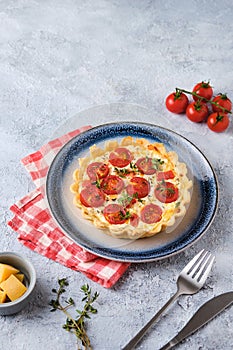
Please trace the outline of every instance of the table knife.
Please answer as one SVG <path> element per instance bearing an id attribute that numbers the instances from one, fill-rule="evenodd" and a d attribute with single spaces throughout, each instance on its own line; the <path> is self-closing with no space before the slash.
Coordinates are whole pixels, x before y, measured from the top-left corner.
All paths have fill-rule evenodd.
<path id="1" fill-rule="evenodd" d="M 170 349 L 182 341 L 187 337 L 192 334 L 221 312 L 222 311 L 233 303 L 233 291 L 230 291 L 215 297 L 210 300 L 201 306 L 179 333 L 165 345 L 159 350 L 166 350 Z"/>

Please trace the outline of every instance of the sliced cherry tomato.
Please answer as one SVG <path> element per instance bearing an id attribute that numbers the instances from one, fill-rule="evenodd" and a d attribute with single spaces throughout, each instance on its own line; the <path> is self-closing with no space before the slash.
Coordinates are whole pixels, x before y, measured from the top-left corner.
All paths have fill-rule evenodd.
<path id="1" fill-rule="evenodd" d="M 127 148 L 120 147 L 111 152 L 109 157 L 109 161 L 113 166 L 121 168 L 125 167 L 130 164 L 131 160 L 132 162 L 133 157 L 131 153 Z"/>
<path id="2" fill-rule="evenodd" d="M 99 207 L 103 205 L 105 200 L 105 197 L 102 191 L 95 186 L 93 185 L 90 186 L 85 188 L 81 191 L 80 196 L 80 200 L 83 205 L 87 207 Z"/>
<path id="3" fill-rule="evenodd" d="M 186 114 L 189 120 L 190 120 L 193 122 L 201 122 L 205 120 L 207 118 L 208 114 L 208 108 L 206 104 L 198 100 L 197 102 L 193 102 L 189 104 L 186 110 Z"/>
<path id="4" fill-rule="evenodd" d="M 154 194 L 155 192 L 155 197 L 161 202 L 166 203 L 170 203 L 176 201 L 179 195 L 179 193 L 177 187 L 175 187 L 173 183 L 162 181 L 163 182 L 159 183 L 155 189 Z"/>
<path id="5" fill-rule="evenodd" d="M 182 92 L 178 90 L 177 91 L 168 95 L 165 102 L 166 106 L 166 107 L 170 112 L 180 114 L 180 113 L 184 113 L 189 102 L 188 97 Z"/>
<path id="6" fill-rule="evenodd" d="M 204 97 L 203 102 L 205 102 L 207 98 L 207 100 L 211 100 L 211 99 L 213 95 L 213 91 L 212 87 L 211 87 L 209 82 L 206 82 L 202 81 L 194 86 L 193 91 L 194 92 L 199 96 Z M 194 102 L 195 101 L 201 99 L 196 96 L 193 95 Z"/>
<path id="7" fill-rule="evenodd" d="M 135 227 L 137 227 L 139 223 L 139 216 L 138 215 L 134 213 L 134 215 L 133 213 L 130 217 L 130 224 Z"/>
<path id="8" fill-rule="evenodd" d="M 128 216 L 123 206 L 122 206 L 118 204 L 108 204 L 104 209 L 103 213 L 106 220 L 111 224 L 122 224 L 126 222 L 128 218 Z"/>
<path id="9" fill-rule="evenodd" d="M 109 172 L 109 168 L 107 164 L 100 162 L 94 162 L 90 164 L 89 164 L 87 168 L 87 173 L 90 179 L 93 180 L 99 179 L 103 178 L 107 176 Z"/>
<path id="10" fill-rule="evenodd" d="M 162 217 L 162 210 L 159 206 L 152 203 L 145 206 L 144 207 L 141 212 L 141 220 L 146 223 L 148 224 L 152 224 L 160 221 Z"/>
<path id="11" fill-rule="evenodd" d="M 229 98 L 228 98 L 226 94 L 220 94 L 216 96 L 215 96 L 212 101 L 216 103 L 220 106 L 224 108 L 228 111 L 231 111 L 232 107 L 232 103 Z M 226 111 L 214 104 L 212 104 L 213 113 L 214 112 L 228 113 Z"/>
<path id="12" fill-rule="evenodd" d="M 139 158 L 136 163 L 136 165 L 139 171 L 144 174 L 151 175 L 155 173 L 156 171 L 156 169 L 153 162 L 152 158 L 146 157 L 142 157 L 144 158 Z"/>
<path id="13" fill-rule="evenodd" d="M 142 198 L 146 197 L 149 193 L 150 189 L 150 185 L 148 181 L 146 179 L 139 177 L 134 177 L 130 180 L 130 184 L 127 186 L 126 190 L 129 195 L 135 198 Z"/>
<path id="14" fill-rule="evenodd" d="M 124 186 L 124 181 L 119 177 L 115 175 L 108 175 L 101 183 L 101 188 L 105 194 L 111 195 L 120 193 L 123 190 Z"/>
<path id="15" fill-rule="evenodd" d="M 84 180 L 82 183 L 82 188 L 88 187 L 93 185 L 93 182 L 90 180 Z"/>
<path id="16" fill-rule="evenodd" d="M 164 180 L 173 179 L 175 176 L 172 170 L 170 170 L 168 171 L 163 172 L 159 172 L 155 175 L 157 176 L 157 180 L 160 181 Z"/>
<path id="17" fill-rule="evenodd" d="M 229 118 L 227 114 L 215 112 L 215 113 L 210 114 L 209 118 L 208 116 L 207 124 L 210 129 L 215 132 L 221 132 L 227 129 L 229 125 Z"/>

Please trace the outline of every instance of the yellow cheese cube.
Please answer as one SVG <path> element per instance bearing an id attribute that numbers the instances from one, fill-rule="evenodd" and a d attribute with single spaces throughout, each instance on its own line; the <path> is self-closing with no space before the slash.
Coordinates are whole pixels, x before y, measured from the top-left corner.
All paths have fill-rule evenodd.
<path id="1" fill-rule="evenodd" d="M 11 301 L 13 301 L 17 299 L 23 295 L 26 291 L 27 289 L 25 285 L 19 281 L 19 279 L 12 274 L 8 279 L 0 283 L 0 287 L 7 295 Z"/>
<path id="2" fill-rule="evenodd" d="M 11 274 L 15 274 L 19 272 L 19 270 L 7 264 L 0 263 L 0 283 L 8 278 Z"/>
<path id="3" fill-rule="evenodd" d="M 24 274 L 22 273 L 17 273 L 16 275 L 15 273 L 15 278 L 16 276 L 19 280 L 19 281 L 23 283 L 24 278 Z"/>
<path id="4" fill-rule="evenodd" d="M 0 289 L 0 304 L 5 302 L 6 300 L 7 295 L 5 291 L 1 291 Z"/>

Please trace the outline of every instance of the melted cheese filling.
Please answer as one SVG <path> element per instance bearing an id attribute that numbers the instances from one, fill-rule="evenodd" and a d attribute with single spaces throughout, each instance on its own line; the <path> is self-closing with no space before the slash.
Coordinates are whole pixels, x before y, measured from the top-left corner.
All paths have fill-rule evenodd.
<path id="1" fill-rule="evenodd" d="M 192 186 L 192 181 L 187 178 L 187 168 L 185 164 L 178 161 L 178 155 L 174 152 L 167 152 L 163 144 L 159 143 L 150 144 L 146 139 L 134 139 L 130 137 L 126 137 L 119 142 L 115 141 L 106 142 L 104 150 L 94 145 L 90 149 L 90 156 L 79 159 L 79 168 L 76 169 L 73 175 L 74 182 L 71 186 L 71 191 L 75 194 L 74 199 L 74 204 L 81 209 L 83 217 L 93 222 L 96 227 L 104 230 L 108 234 L 120 238 L 127 238 L 134 239 L 152 236 L 170 226 L 174 225 L 176 218 L 184 216 L 186 210 L 186 206 L 190 201 L 190 193 L 189 191 Z M 109 174 L 119 176 L 124 182 L 124 188 L 121 193 L 114 195 L 105 195 L 105 200 L 104 205 L 97 208 L 89 207 L 85 207 L 80 200 L 80 192 L 82 191 L 84 182 L 90 179 L 86 170 L 88 165 L 93 162 L 101 162 L 107 164 L 109 168 Z M 110 224 L 105 218 L 103 214 L 104 207 L 109 204 L 122 204 L 130 197 L 127 193 L 125 188 L 130 183 L 130 179 L 135 176 L 142 177 L 148 181 L 150 185 L 150 192 L 146 197 L 136 201 L 134 205 L 126 210 L 130 215 L 137 214 L 139 218 L 138 225 L 135 227 L 131 225 L 129 220 L 122 224 Z M 173 183 L 179 192 L 178 199 L 170 203 L 164 203 L 158 200 L 154 194 L 154 190 L 158 183 L 157 176 L 157 172 L 151 175 L 142 174 L 137 168 L 135 164 L 138 159 L 145 157 L 152 158 L 158 172 L 172 171 L 175 177 L 166 181 Z M 118 147 L 124 147 L 128 149 L 133 156 L 132 162 L 127 166 L 123 168 L 114 167 L 109 161 L 109 154 Z M 140 220 L 140 215 L 141 211 L 145 206 L 152 203 L 158 205 L 162 210 L 162 216 L 160 221 L 155 223 L 149 224 Z M 131 172 L 130 176 L 125 174 Z"/>

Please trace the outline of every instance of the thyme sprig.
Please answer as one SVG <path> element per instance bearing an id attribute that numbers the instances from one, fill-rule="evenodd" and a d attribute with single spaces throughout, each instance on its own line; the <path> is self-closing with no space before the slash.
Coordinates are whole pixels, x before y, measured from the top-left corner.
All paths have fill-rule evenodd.
<path id="1" fill-rule="evenodd" d="M 127 175 L 131 173 L 131 170 L 127 169 L 128 168 L 119 169 L 115 167 L 114 169 L 117 174 L 121 177 L 125 177 Z"/>
<path id="2" fill-rule="evenodd" d="M 61 297 L 66 291 L 65 286 L 66 288 L 69 284 L 66 278 L 58 279 L 59 289 L 52 289 L 52 292 L 56 294 L 56 298 L 51 300 L 49 304 L 53 308 L 49 311 L 53 312 L 59 310 L 63 312 L 66 316 L 66 323 L 62 327 L 67 331 L 72 333 L 76 336 L 78 349 L 83 349 L 80 346 L 80 342 L 85 350 L 90 350 L 92 349 L 89 337 L 86 330 L 86 326 L 85 319 L 91 319 L 90 314 L 97 314 L 97 309 L 92 306 L 92 305 L 98 297 L 99 295 L 96 291 L 93 295 L 91 289 L 88 284 L 83 285 L 80 289 L 84 294 L 82 301 L 85 302 L 83 309 L 81 310 L 76 309 L 78 316 L 74 317 L 67 311 L 71 306 L 75 306 L 74 300 L 70 297 L 64 301 L 65 305 L 63 305 L 61 301 Z"/>
<path id="3" fill-rule="evenodd" d="M 131 167 L 129 168 L 120 168 L 120 169 L 116 167 L 114 167 L 115 172 L 121 177 L 125 177 L 130 174 L 138 173 L 139 171 L 136 165 L 131 162 L 130 162 L 129 166 Z"/>

